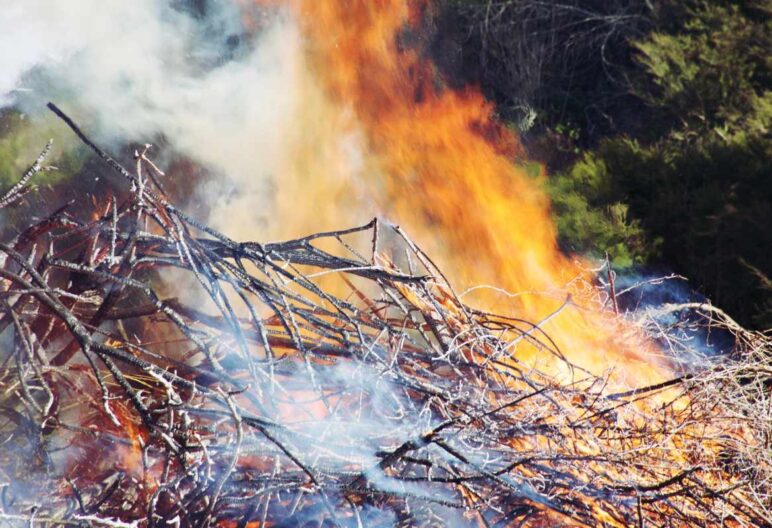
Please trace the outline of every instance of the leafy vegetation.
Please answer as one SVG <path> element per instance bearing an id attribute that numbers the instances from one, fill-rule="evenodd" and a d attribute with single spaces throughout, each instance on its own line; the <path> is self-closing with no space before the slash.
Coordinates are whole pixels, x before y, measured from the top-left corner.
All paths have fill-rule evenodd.
<path id="1" fill-rule="evenodd" d="M 549 186 L 562 245 L 573 251 L 594 254 L 608 252 L 618 267 L 663 264 L 689 276 L 705 294 L 745 324 L 759 328 L 772 328 L 772 200 L 771 141 L 772 3 L 768 0 L 609 1 L 573 0 L 546 3 L 527 0 L 497 2 L 469 1 L 448 3 L 444 17 L 467 29 L 468 40 L 464 42 L 467 81 L 477 80 L 501 108 L 502 115 L 518 124 L 524 117 L 511 111 L 513 98 L 537 117 L 529 128 L 520 127 L 530 151 L 548 165 L 551 175 Z M 515 87 L 522 72 L 530 72 L 526 85 L 539 81 L 526 92 Z M 505 62 L 530 59 L 531 65 L 506 66 Z"/>
<path id="2" fill-rule="evenodd" d="M 30 118 L 15 108 L 9 107 L 0 111 L 0 193 L 4 193 L 11 188 L 29 167 L 30 160 L 36 159 L 42 147 L 52 138 L 55 146 L 45 169 L 37 173 L 30 182 L 31 187 L 44 191 L 55 187 L 56 191 L 31 193 L 0 211 L 0 234 L 5 235 L 19 228 L 30 208 L 47 200 L 47 196 L 53 194 L 66 201 L 65 196 L 79 196 L 91 190 L 93 180 L 86 177 L 89 154 L 47 115 Z"/>
<path id="3" fill-rule="evenodd" d="M 41 147 L 50 138 L 55 138 L 58 154 L 52 162 L 57 170 L 44 172 L 36 177 L 35 184 L 46 184 L 60 181 L 80 171 L 87 157 L 86 151 L 53 127 L 53 123 L 47 118 L 31 120 L 18 110 L 10 107 L 0 111 L 0 191 L 15 183 L 15 179 L 26 170 L 30 159 L 35 159 Z"/>

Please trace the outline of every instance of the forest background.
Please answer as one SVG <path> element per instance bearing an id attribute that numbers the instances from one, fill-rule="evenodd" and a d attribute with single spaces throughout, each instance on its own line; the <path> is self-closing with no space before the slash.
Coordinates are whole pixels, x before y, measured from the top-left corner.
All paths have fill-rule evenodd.
<path id="1" fill-rule="evenodd" d="M 772 328 L 772 187 L 770 122 L 772 118 L 772 2 L 765 0 L 576 0 L 554 1 L 524 0 L 447 0 L 437 23 L 435 52 L 448 78 L 480 85 L 504 119 L 516 127 L 532 158 L 545 165 L 561 243 L 567 251 L 602 257 L 606 251 L 620 270 L 670 269 L 689 277 L 693 287 L 749 327 Z"/>

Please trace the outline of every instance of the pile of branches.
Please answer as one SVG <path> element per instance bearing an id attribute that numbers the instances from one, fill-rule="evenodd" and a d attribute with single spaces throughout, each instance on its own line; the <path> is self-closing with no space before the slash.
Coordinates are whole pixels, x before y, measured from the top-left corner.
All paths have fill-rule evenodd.
<path id="1" fill-rule="evenodd" d="M 110 169 L 125 178 L 125 191 L 83 215 L 65 208 L 35 221 L 0 248 L 0 524 L 140 526 L 769 526 L 769 463 L 755 449 L 769 446 L 770 355 L 758 353 L 752 365 L 741 360 L 654 386 L 614 393 L 603 379 L 570 364 L 571 380 L 560 380 L 518 361 L 518 350 L 531 346 L 564 362 L 562 354 L 538 325 L 465 307 L 430 259 L 397 228 L 378 223 L 276 243 L 238 242 L 194 220 L 172 204 L 161 186 L 163 172 L 140 151 L 131 172 L 100 150 L 59 108 L 49 105 Z M 1 201 L 11 205 L 43 165 L 47 148 L 23 179 Z M 756 336 L 756 351 L 768 346 L 764 336 Z"/>

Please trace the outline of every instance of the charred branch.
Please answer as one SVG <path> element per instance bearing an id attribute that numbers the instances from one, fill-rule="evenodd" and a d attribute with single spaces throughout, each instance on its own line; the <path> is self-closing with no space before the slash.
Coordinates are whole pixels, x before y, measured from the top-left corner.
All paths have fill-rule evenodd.
<path id="1" fill-rule="evenodd" d="M 770 420 L 767 409 L 772 371 L 766 335 L 744 335 L 744 352 L 720 365 L 655 385 L 612 391 L 605 380 L 568 363 L 540 325 L 465 307 L 434 263 L 399 230 L 374 221 L 363 226 L 276 243 L 237 242 L 189 217 L 172 204 L 158 182 L 161 171 L 142 150 L 132 173 L 104 152 L 59 108 L 50 107 L 112 169 L 127 179 L 123 195 L 96 207 L 87 221 L 62 209 L 33 224 L 17 239 L 0 243 L 0 493 L 0 522 L 62 525 L 145 526 L 217 526 L 282 525 L 381 526 L 449 523 L 490 526 L 621 525 L 703 526 L 720 521 L 729 526 L 766 526 L 770 505 Z M 552 355 L 575 375 L 566 381 L 537 370 L 518 359 L 525 346 Z M 386 257 L 384 240 L 393 240 L 409 258 L 409 270 L 401 270 Z M 22 188 L 42 163 L 43 155 L 15 187 Z M 10 190 L 1 201 L 11 200 L 19 191 Z"/>

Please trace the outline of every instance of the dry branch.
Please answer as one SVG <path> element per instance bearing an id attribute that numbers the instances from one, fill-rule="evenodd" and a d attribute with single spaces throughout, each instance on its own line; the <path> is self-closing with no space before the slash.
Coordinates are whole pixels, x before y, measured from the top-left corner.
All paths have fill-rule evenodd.
<path id="1" fill-rule="evenodd" d="M 295 526 L 467 525 L 474 526 L 768 526 L 770 502 L 769 340 L 758 335 L 740 358 L 666 384 L 612 395 L 603 380 L 584 374 L 580 380 L 562 383 L 517 361 L 517 346 L 534 346 L 560 354 L 536 326 L 465 307 L 430 260 L 401 232 L 377 223 L 277 243 L 237 242 L 183 214 L 156 185 L 162 173 L 141 152 L 133 174 L 95 145 L 64 113 L 51 107 L 128 184 L 125 193 L 83 217 L 61 209 L 0 246 L 0 340 L 0 524 L 158 526 Z M 381 250 L 385 238 L 395 239 L 416 267 L 407 273 L 396 268 Z M 179 284 L 176 298 L 163 294 Z"/>

